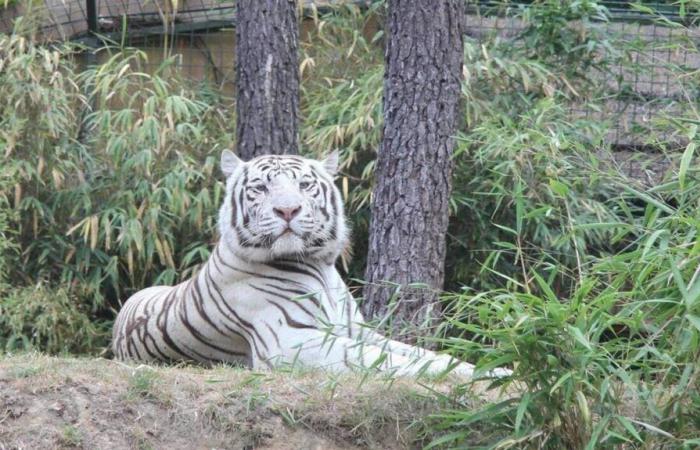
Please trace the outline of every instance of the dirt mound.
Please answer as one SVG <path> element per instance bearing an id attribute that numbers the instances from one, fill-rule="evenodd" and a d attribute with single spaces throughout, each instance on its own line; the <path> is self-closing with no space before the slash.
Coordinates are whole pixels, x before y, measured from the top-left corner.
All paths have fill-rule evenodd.
<path id="1" fill-rule="evenodd" d="M 0 358 L 0 449 L 84 448 L 89 449 L 213 449 L 338 449 L 371 448 L 391 449 L 419 447 L 433 437 L 426 434 L 426 417 L 440 408 L 440 400 L 422 385 L 405 380 L 366 379 L 358 375 L 339 377 L 317 372 L 261 373 L 230 367 L 205 368 L 188 366 L 172 367 L 132 366 L 105 359 L 56 358 L 37 355 L 23 355 Z"/>

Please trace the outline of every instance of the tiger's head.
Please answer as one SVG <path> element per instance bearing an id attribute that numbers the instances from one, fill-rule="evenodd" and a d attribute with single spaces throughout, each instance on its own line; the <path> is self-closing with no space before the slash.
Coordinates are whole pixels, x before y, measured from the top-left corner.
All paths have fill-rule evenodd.
<path id="1" fill-rule="evenodd" d="M 245 163 L 229 150 L 224 150 L 221 157 L 221 168 L 226 178 L 226 196 L 219 215 L 219 225 L 221 237 L 238 256 L 248 261 L 263 262 L 285 257 L 301 257 L 334 262 L 347 243 L 348 233 L 341 196 L 333 181 L 338 168 L 338 153 L 333 151 L 323 162 L 292 155 L 272 155 L 257 157 Z"/>

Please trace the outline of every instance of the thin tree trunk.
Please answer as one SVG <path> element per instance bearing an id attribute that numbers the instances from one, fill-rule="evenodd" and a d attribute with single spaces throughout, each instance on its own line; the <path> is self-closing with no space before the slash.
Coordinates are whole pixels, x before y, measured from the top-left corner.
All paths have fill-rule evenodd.
<path id="1" fill-rule="evenodd" d="M 464 0 L 389 0 L 386 28 L 388 34 L 385 55 L 386 69 L 384 81 L 384 134 L 378 157 L 371 212 L 370 236 L 363 309 L 367 317 L 383 316 L 390 311 L 394 331 L 409 323 L 417 325 L 437 316 L 437 291 L 442 288 L 444 277 L 445 239 L 448 223 L 448 205 L 451 186 L 453 139 L 460 120 L 459 104 L 463 57 Z M 425 283 L 426 288 L 407 286 L 412 283 Z"/>
<path id="2" fill-rule="evenodd" d="M 299 37 L 296 2 L 292 0 L 239 0 L 237 4 L 236 37 L 235 57 L 236 61 L 237 103 L 237 146 L 239 156 L 245 160 L 264 154 L 298 154 L 299 90 L 298 45 Z"/>

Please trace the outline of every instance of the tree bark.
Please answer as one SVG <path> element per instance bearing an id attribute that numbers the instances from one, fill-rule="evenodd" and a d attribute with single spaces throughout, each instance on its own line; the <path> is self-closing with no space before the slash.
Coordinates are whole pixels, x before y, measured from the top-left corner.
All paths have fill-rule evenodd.
<path id="1" fill-rule="evenodd" d="M 265 154 L 298 154 L 299 94 L 298 45 L 299 37 L 296 2 L 292 0 L 239 0 L 237 6 L 235 59 L 237 92 L 237 153 L 244 161 Z"/>
<path id="2" fill-rule="evenodd" d="M 382 316 L 391 311 L 392 328 L 396 331 L 408 324 L 422 325 L 439 314 L 437 293 L 444 281 L 445 239 L 448 223 L 448 205 L 451 188 L 453 137 L 460 121 L 459 105 L 463 60 L 464 0 L 389 0 L 388 5 L 383 107 L 385 122 L 377 163 L 371 211 L 369 247 L 363 308 L 366 317 Z M 411 283 L 424 283 L 426 287 L 414 287 Z"/>

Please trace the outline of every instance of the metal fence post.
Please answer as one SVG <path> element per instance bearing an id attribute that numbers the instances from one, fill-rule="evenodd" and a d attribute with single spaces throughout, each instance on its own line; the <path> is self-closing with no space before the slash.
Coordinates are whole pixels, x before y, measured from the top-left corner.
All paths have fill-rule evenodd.
<path id="1" fill-rule="evenodd" d="M 98 21 L 97 23 L 97 9 L 96 0 L 86 0 L 86 7 L 88 34 L 93 35 L 97 32 Z"/>
<path id="2" fill-rule="evenodd" d="M 86 0 L 86 13 L 87 25 L 88 31 L 83 43 L 87 46 L 86 64 L 87 68 L 97 65 L 96 51 L 99 46 L 99 39 L 97 35 L 98 30 L 97 11 L 97 0 Z M 87 137 L 88 130 L 86 126 L 85 120 L 88 114 L 96 109 L 96 100 L 92 94 L 92 84 L 87 84 L 85 93 L 88 103 L 81 111 L 81 123 L 78 135 L 78 141 L 84 144 L 87 142 Z"/>

